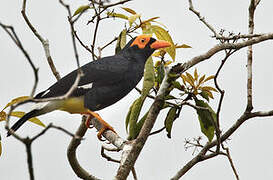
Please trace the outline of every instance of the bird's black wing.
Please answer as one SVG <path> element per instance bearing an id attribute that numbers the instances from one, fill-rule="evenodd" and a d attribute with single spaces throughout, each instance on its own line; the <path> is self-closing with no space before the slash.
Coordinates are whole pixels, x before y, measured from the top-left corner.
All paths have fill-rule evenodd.
<path id="1" fill-rule="evenodd" d="M 72 96 L 78 97 L 83 95 L 91 89 L 93 84 L 103 84 L 107 85 L 114 84 L 120 81 L 124 77 L 130 66 L 130 62 L 122 56 L 118 55 L 113 56 L 105 57 L 104 58 L 91 62 L 81 67 L 84 74 L 81 78 L 77 89 L 73 92 Z M 41 98 L 45 98 L 61 96 L 68 92 L 75 80 L 77 76 L 77 70 L 75 70 L 70 73 L 61 79 L 46 90 L 36 95 L 35 98 L 39 99 Z"/>

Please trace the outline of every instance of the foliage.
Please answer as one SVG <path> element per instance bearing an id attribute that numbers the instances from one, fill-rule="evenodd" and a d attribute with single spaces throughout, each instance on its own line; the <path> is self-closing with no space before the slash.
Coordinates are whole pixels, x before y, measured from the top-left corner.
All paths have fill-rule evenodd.
<path id="1" fill-rule="evenodd" d="M 7 117 L 7 113 L 4 110 L 9 107 L 16 104 L 23 102 L 30 99 L 30 97 L 28 96 L 20 96 L 22 97 L 18 97 L 11 100 L 11 102 L 10 102 L 4 107 L 0 113 L 0 121 L 5 121 Z M 20 118 L 24 116 L 25 114 L 25 112 L 19 111 L 12 111 L 10 114 L 10 116 L 12 116 Z M 29 121 L 43 127 L 45 127 L 45 126 L 38 118 L 34 117 L 27 120 Z"/>

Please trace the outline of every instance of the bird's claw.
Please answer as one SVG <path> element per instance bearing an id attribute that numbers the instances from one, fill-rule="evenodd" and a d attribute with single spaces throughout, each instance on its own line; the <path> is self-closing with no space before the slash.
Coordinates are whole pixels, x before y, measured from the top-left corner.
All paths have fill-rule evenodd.
<path id="1" fill-rule="evenodd" d="M 97 135 L 97 136 L 100 141 L 104 141 L 106 140 L 102 139 L 102 135 L 105 131 L 109 130 L 115 133 L 117 133 L 115 131 L 110 125 L 106 126 L 104 125 L 99 131 Z"/>

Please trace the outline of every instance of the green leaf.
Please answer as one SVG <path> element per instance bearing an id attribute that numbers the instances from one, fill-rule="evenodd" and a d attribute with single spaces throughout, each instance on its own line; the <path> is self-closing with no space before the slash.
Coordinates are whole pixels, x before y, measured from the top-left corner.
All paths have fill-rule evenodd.
<path id="1" fill-rule="evenodd" d="M 152 18 L 151 18 L 147 20 L 141 22 L 141 26 L 143 34 L 153 34 L 153 32 L 152 27 L 150 22 L 152 22 L 156 19 L 160 17 L 154 17 Z"/>
<path id="2" fill-rule="evenodd" d="M 125 7 L 121 7 L 121 8 L 130 13 L 134 15 L 137 13 L 133 10 L 133 9 Z"/>
<path id="3" fill-rule="evenodd" d="M 157 85 L 156 84 L 156 89 L 159 89 L 159 87 L 163 80 L 165 74 L 164 70 L 164 66 L 161 62 L 157 67 L 156 65 L 156 76 L 155 80 Z"/>
<path id="4" fill-rule="evenodd" d="M 90 9 L 90 5 L 83 5 L 79 7 L 74 13 L 72 17 L 76 16 L 76 15 L 84 12 L 88 9 Z"/>
<path id="5" fill-rule="evenodd" d="M 135 132 L 134 136 L 132 135 L 127 138 L 128 140 L 132 140 L 136 138 L 140 132 L 143 125 L 148 115 L 149 111 L 147 111 L 143 117 L 138 121 L 136 125 Z M 166 105 L 168 104 L 165 105 L 161 108 L 164 109 L 170 106 Z"/>
<path id="6" fill-rule="evenodd" d="M 114 17 L 123 19 L 128 20 L 128 16 L 127 16 L 123 14 L 111 12 L 107 12 L 107 15 L 111 17 Z"/>
<path id="7" fill-rule="evenodd" d="M 155 80 L 155 76 L 154 72 L 153 61 L 152 57 L 149 57 L 147 61 L 146 60 L 144 75 L 143 87 L 141 95 L 142 99 L 144 100 L 149 93 L 149 91 L 153 88 Z"/>
<path id="8" fill-rule="evenodd" d="M 175 107 L 171 107 L 169 111 L 164 122 L 166 129 L 167 133 L 167 137 L 170 138 L 171 138 L 171 132 L 173 124 L 174 121 L 176 117 L 176 113 L 177 109 Z"/>
<path id="9" fill-rule="evenodd" d="M 174 62 L 176 54 L 176 49 L 172 39 L 170 35 L 166 30 L 161 27 L 156 25 L 153 25 L 151 27 L 154 34 L 155 32 L 155 34 L 158 39 L 167 41 L 172 44 L 171 45 L 170 47 L 164 48 L 169 55 L 170 55 Z"/>
<path id="10" fill-rule="evenodd" d="M 202 91 L 200 94 L 201 96 L 209 102 L 209 97 L 207 92 L 206 91 Z"/>
<path id="11" fill-rule="evenodd" d="M 132 25 L 136 20 L 137 19 L 142 15 L 139 14 L 135 14 L 133 15 L 128 18 L 130 28 Z"/>
<path id="12" fill-rule="evenodd" d="M 130 114 L 129 121 L 129 135 L 128 139 L 132 140 L 133 139 L 137 136 L 138 131 L 137 126 L 137 122 L 143 103 L 143 99 L 142 101 L 141 97 L 137 99 L 136 99 L 133 104 L 132 107 Z"/>
<path id="13" fill-rule="evenodd" d="M 144 75 L 143 86 L 141 94 L 141 97 L 136 100 L 135 101 L 132 106 L 131 109 L 130 111 L 129 109 L 130 114 L 127 121 L 127 117 L 126 120 L 127 122 L 128 120 L 129 128 L 129 136 L 128 138 L 132 139 L 136 138 L 139 132 L 138 130 L 139 126 L 138 124 L 137 126 L 139 116 L 144 102 L 146 98 L 149 93 L 150 89 L 154 86 L 155 78 L 154 73 L 153 62 L 151 57 L 149 57 L 147 61 L 146 60 Z M 128 125 L 125 126 L 128 127 Z"/>
<path id="14" fill-rule="evenodd" d="M 170 100 L 175 99 L 177 98 L 171 95 L 166 95 L 168 96 L 165 96 L 164 100 L 165 99 L 166 100 Z"/>
<path id="15" fill-rule="evenodd" d="M 126 43 L 126 34 L 127 30 L 125 29 L 122 31 L 121 32 L 118 37 L 116 46 L 115 50 L 115 54 L 119 53 L 121 50 L 122 49 L 125 47 Z"/>
<path id="16" fill-rule="evenodd" d="M 141 24 L 142 32 L 144 34 L 153 34 L 153 32 L 152 27 L 150 22 L 146 22 L 146 23 Z"/>
<path id="17" fill-rule="evenodd" d="M 215 129 L 213 121 L 216 122 L 216 114 L 210 106 L 202 100 L 195 99 L 196 106 L 202 107 L 208 109 L 197 109 L 198 118 L 200 123 L 201 130 L 204 135 L 206 135 L 206 136 L 211 143 L 211 141 L 213 138 L 214 137 L 214 133 Z"/>
<path id="18" fill-rule="evenodd" d="M 178 81 L 173 81 L 172 83 L 173 87 L 179 90 L 184 90 L 184 89 Z"/>
<path id="19" fill-rule="evenodd" d="M 132 105 L 131 105 L 127 114 L 125 122 L 126 131 L 128 134 L 128 127 L 129 123 L 132 110 L 132 109 L 134 105 L 135 101 L 134 101 Z"/>
<path id="20" fill-rule="evenodd" d="M 148 115 L 148 112 L 146 112 L 144 116 L 137 122 L 136 128 L 136 132 L 135 137 L 132 137 L 127 140 L 130 140 L 135 139 L 138 135 L 139 134 L 144 123 Z"/>

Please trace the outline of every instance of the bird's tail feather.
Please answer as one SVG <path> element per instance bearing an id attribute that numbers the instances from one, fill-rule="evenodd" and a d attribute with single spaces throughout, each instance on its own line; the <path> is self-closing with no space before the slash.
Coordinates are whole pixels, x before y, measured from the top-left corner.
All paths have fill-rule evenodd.
<path id="1" fill-rule="evenodd" d="M 14 132 L 15 131 L 21 127 L 27 120 L 33 117 L 37 116 L 41 114 L 40 111 L 42 110 L 36 109 L 33 110 L 27 113 L 14 124 L 11 128 Z M 8 136 L 12 135 L 8 132 L 7 135 Z"/>

